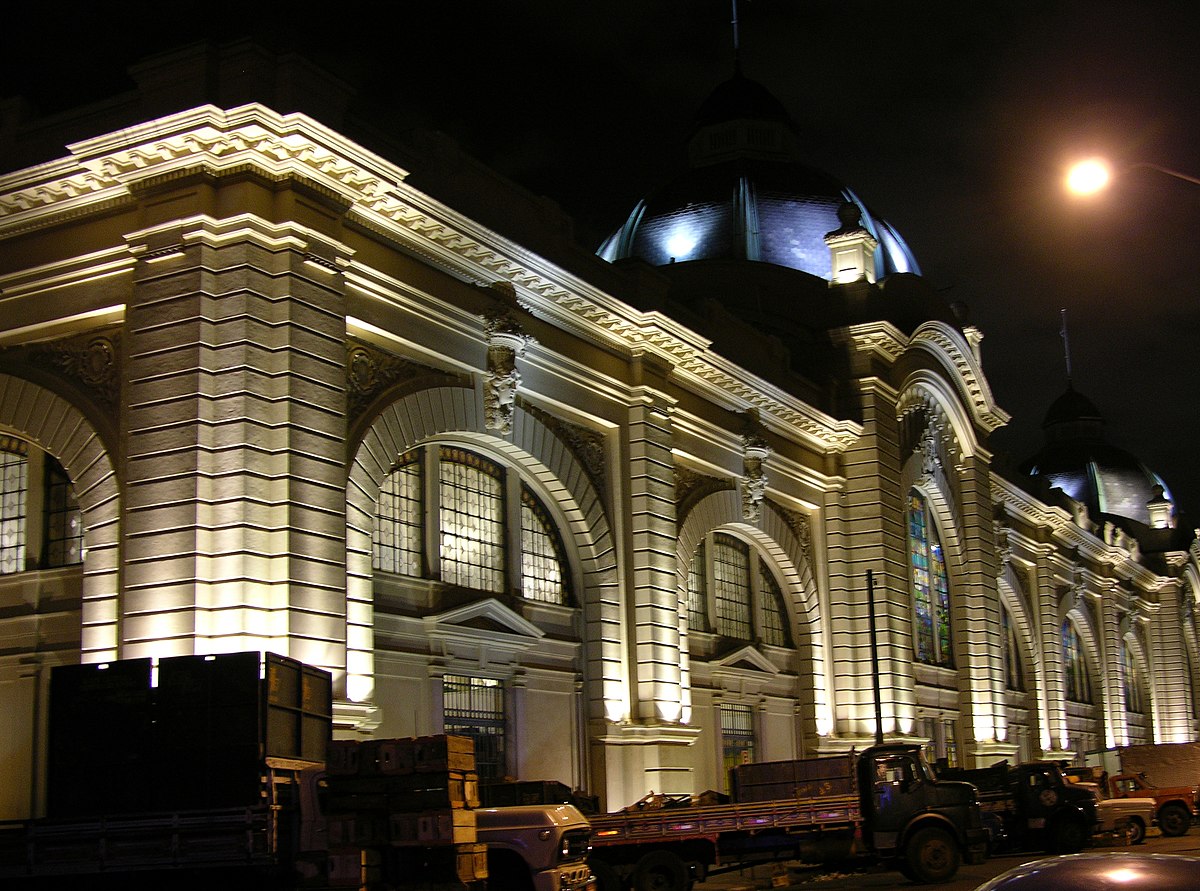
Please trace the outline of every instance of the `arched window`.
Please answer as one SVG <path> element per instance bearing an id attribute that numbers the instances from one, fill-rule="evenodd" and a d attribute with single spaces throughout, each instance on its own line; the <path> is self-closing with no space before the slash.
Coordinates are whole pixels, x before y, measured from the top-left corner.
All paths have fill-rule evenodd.
<path id="1" fill-rule="evenodd" d="M 546 506 L 515 473 L 479 454 L 456 447 L 415 449 L 401 456 L 381 486 L 373 544 L 373 567 L 378 571 L 415 577 L 434 576 L 450 585 L 503 594 L 511 588 L 524 597 L 554 604 L 568 604 L 571 599 L 570 575 L 561 538 Z M 520 547 L 519 559 L 510 562 L 508 555 L 511 547 Z"/>
<path id="2" fill-rule="evenodd" d="M 1015 626 L 1007 609 L 1001 605 L 1002 638 L 1001 636 L 1002 656 L 1005 667 L 1005 682 L 1007 690 L 1022 691 L 1026 689 L 1020 649 Z"/>
<path id="3" fill-rule="evenodd" d="M 26 502 L 28 487 L 28 473 L 26 451 L 23 442 L 6 438 L 0 451 L 0 574 L 9 574 L 24 571 L 26 567 Z"/>
<path id="4" fill-rule="evenodd" d="M 12 436 L 0 436 L 0 574 L 9 574 L 44 568 L 62 567 L 82 563 L 84 555 L 82 515 L 66 472 L 55 458 L 23 440 Z"/>
<path id="5" fill-rule="evenodd" d="M 949 584 L 943 549 L 925 499 L 915 490 L 910 492 L 907 516 L 911 591 L 913 600 L 914 640 L 916 659 L 922 663 L 950 667 L 954 664 L 951 639 Z"/>
<path id="6" fill-rule="evenodd" d="M 1120 644 L 1123 667 L 1123 684 L 1125 699 L 1125 707 L 1127 712 L 1142 714 L 1146 713 L 1146 705 L 1141 675 L 1132 652 L 1124 640 Z"/>
<path id="7" fill-rule="evenodd" d="M 717 532 L 709 535 L 698 547 L 689 566 L 688 581 L 689 627 L 696 630 L 708 630 L 727 638 L 746 641 L 759 640 L 770 646 L 791 647 L 792 640 L 782 588 L 765 560 L 746 542 L 727 533 Z"/>
<path id="8" fill-rule="evenodd" d="M 1061 630 L 1064 668 L 1066 687 L 1067 700 L 1084 703 L 1092 703 L 1092 696 L 1090 678 L 1080 638 L 1073 624 L 1068 620 L 1063 623 Z"/>

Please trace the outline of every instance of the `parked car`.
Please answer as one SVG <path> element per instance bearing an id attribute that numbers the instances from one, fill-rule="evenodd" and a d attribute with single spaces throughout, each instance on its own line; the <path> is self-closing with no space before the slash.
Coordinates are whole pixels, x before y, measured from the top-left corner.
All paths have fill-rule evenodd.
<path id="1" fill-rule="evenodd" d="M 1144 841 L 1149 828 L 1157 823 L 1156 813 L 1157 803 L 1153 798 L 1113 798 L 1108 796 L 1105 787 L 1095 783 L 1081 781 L 1069 776 L 1073 784 L 1091 791 L 1097 797 L 1097 814 L 1099 822 L 1096 830 L 1097 834 L 1110 833 L 1126 833 L 1130 844 L 1139 844 Z"/>
<path id="2" fill-rule="evenodd" d="M 1026 863 L 1009 870 L 977 887 L 974 891 L 1117 891 L 1193 891 L 1200 886 L 1200 858 L 1187 856 L 1126 852 L 1088 853 L 1055 856 Z"/>

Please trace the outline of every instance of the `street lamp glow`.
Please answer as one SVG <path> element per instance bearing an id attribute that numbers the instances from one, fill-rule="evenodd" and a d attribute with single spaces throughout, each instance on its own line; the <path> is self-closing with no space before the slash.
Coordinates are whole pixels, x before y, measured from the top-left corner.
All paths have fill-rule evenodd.
<path id="1" fill-rule="evenodd" d="M 1067 174 L 1066 183 L 1068 190 L 1075 194 L 1082 195 L 1090 195 L 1100 191 L 1107 187 L 1112 178 L 1112 171 L 1107 162 L 1099 158 L 1092 158 L 1077 163 L 1070 168 Z"/>

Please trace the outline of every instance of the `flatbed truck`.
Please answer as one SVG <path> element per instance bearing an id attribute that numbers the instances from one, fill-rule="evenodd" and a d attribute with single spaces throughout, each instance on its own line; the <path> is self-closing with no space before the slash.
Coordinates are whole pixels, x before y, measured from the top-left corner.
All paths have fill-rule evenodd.
<path id="1" fill-rule="evenodd" d="M 939 781 L 931 772 L 918 745 L 884 743 L 854 755 L 741 765 L 733 769 L 733 799 L 730 803 L 694 806 L 666 800 L 664 808 L 631 806 L 620 812 L 590 816 L 593 849 L 590 861 L 601 891 L 683 891 L 710 875 L 771 861 L 823 862 L 865 854 L 920 882 L 945 882 L 954 877 L 961 862 L 981 863 L 986 855 L 987 840 L 973 786 L 966 783 Z"/>
<path id="2" fill-rule="evenodd" d="M 409 739 L 332 741 L 329 674 L 283 657 L 250 653 L 92 666 L 72 666 L 52 672 L 48 816 L 0 823 L 0 888 L 92 891 L 157 889 L 319 891 L 342 889 L 449 891 L 592 891 L 588 821 L 571 805 L 480 808 L 472 740 L 444 735 Z M 114 706 L 122 720 L 95 721 Z"/>
<path id="3" fill-rule="evenodd" d="M 1058 854 L 1074 854 L 1088 846 L 1100 825 L 1096 797 L 1090 790 L 1068 782 L 1058 763 L 1039 761 L 1025 762 L 1013 765 L 1001 761 L 986 767 L 970 769 L 938 768 L 939 777 L 970 782 L 977 787 L 985 824 L 990 834 L 990 846 L 995 852 L 1042 851 Z"/>

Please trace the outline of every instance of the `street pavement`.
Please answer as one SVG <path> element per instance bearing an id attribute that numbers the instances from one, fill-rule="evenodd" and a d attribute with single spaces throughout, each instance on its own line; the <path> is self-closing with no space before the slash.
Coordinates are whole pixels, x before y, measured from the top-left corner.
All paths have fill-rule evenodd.
<path id="1" fill-rule="evenodd" d="M 695 886 L 695 891 L 816 891 L 857 891 L 863 889 L 910 891 L 919 888 L 937 889 L 941 891 L 972 891 L 989 879 L 1019 865 L 1046 856 L 1037 852 L 992 857 L 983 864 L 974 865 L 962 864 L 954 881 L 940 885 L 923 885 L 909 881 L 898 872 L 885 871 L 866 862 L 839 869 L 816 867 L 793 863 L 782 866 L 762 866 L 710 877 L 706 882 Z M 1194 825 L 1187 835 L 1174 838 L 1163 838 L 1154 830 L 1142 845 L 1132 846 L 1100 838 L 1090 851 L 1130 850 L 1140 853 L 1165 853 L 1200 857 L 1200 826 Z"/>

